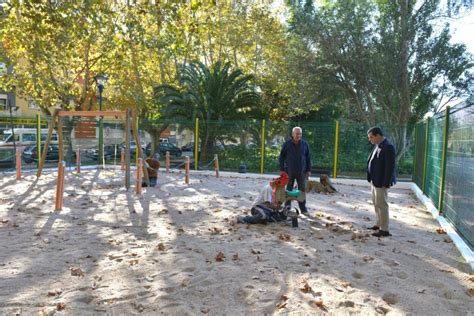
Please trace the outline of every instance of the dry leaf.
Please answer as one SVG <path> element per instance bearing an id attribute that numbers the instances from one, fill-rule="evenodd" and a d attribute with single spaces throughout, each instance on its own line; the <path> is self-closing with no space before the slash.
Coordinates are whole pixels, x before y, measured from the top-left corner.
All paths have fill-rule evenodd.
<path id="1" fill-rule="evenodd" d="M 216 227 L 213 227 L 208 229 L 211 233 L 211 235 L 215 235 L 221 233 L 222 231 L 222 229 Z"/>
<path id="2" fill-rule="evenodd" d="M 470 282 L 474 282 L 474 276 L 472 276 L 468 279 Z"/>
<path id="3" fill-rule="evenodd" d="M 322 299 L 318 299 L 318 300 L 313 301 L 313 304 L 318 307 L 320 308 L 324 308 L 324 303 Z"/>
<path id="4" fill-rule="evenodd" d="M 176 231 L 181 234 L 184 233 L 184 229 L 182 228 L 180 228 Z"/>
<path id="5" fill-rule="evenodd" d="M 303 287 L 299 289 L 304 293 L 308 293 L 312 292 L 312 288 L 309 285 L 307 281 L 308 280 L 304 280 L 303 285 Z"/>
<path id="6" fill-rule="evenodd" d="M 10 221 L 6 219 L 2 219 L 1 222 L 3 224 L 5 224 L 9 222 Z"/>
<path id="7" fill-rule="evenodd" d="M 56 305 L 56 309 L 59 311 L 64 310 L 66 307 L 67 306 L 63 303 L 57 303 Z"/>
<path id="8" fill-rule="evenodd" d="M 328 227 L 326 228 L 334 226 L 335 223 L 325 223 L 325 227 Z"/>
<path id="9" fill-rule="evenodd" d="M 368 262 L 372 261 L 375 259 L 373 257 L 369 256 L 364 256 L 363 259 L 363 261 Z"/>
<path id="10" fill-rule="evenodd" d="M 221 208 L 218 208 L 214 209 L 214 212 L 220 212 L 223 210 Z"/>
<path id="11" fill-rule="evenodd" d="M 220 253 L 219 251 L 215 257 L 215 260 L 218 261 L 224 261 L 225 257 L 224 253 L 221 250 Z"/>
<path id="12" fill-rule="evenodd" d="M 437 228 L 436 231 L 438 234 L 446 234 L 447 233 L 446 230 L 440 227 L 441 228 Z"/>
<path id="13" fill-rule="evenodd" d="M 239 260 L 240 260 L 238 253 L 237 253 L 232 256 L 232 260 L 236 261 Z"/>
<path id="14" fill-rule="evenodd" d="M 158 213 L 161 214 L 165 214 L 169 212 L 167 209 L 163 209 Z"/>
<path id="15" fill-rule="evenodd" d="M 208 314 L 210 310 L 209 308 L 202 308 L 201 311 L 203 314 Z"/>
<path id="16" fill-rule="evenodd" d="M 129 265 L 132 266 L 137 265 L 139 261 L 138 259 L 136 259 L 128 261 Z"/>
<path id="17" fill-rule="evenodd" d="M 440 269 L 441 272 L 452 273 L 454 273 L 454 271 L 450 269 Z"/>
<path id="18" fill-rule="evenodd" d="M 71 274 L 72 276 L 76 276 L 83 277 L 85 276 L 85 273 L 79 268 L 70 268 Z"/>
<path id="19" fill-rule="evenodd" d="M 281 233 L 278 237 L 280 240 L 285 241 L 290 241 L 290 235 L 283 233 Z"/>
<path id="20" fill-rule="evenodd" d="M 281 295 L 281 300 L 285 301 L 289 299 L 287 295 Z"/>
<path id="21" fill-rule="evenodd" d="M 165 251 L 165 245 L 163 243 L 159 243 L 157 246 L 157 249 L 160 251 Z"/>
<path id="22" fill-rule="evenodd" d="M 254 254 L 261 254 L 263 253 L 259 250 L 251 249 L 251 253 Z"/>
<path id="23" fill-rule="evenodd" d="M 277 304 L 276 303 L 276 307 L 279 309 L 280 309 L 284 308 L 287 304 L 287 302 L 281 302 Z"/>
<path id="24" fill-rule="evenodd" d="M 46 294 L 48 295 L 46 296 L 59 296 L 62 292 L 61 290 L 57 289 L 58 290 L 50 291 Z"/>
<path id="25" fill-rule="evenodd" d="M 470 289 L 466 291 L 466 294 L 472 297 L 474 297 L 474 288 L 470 288 Z"/>

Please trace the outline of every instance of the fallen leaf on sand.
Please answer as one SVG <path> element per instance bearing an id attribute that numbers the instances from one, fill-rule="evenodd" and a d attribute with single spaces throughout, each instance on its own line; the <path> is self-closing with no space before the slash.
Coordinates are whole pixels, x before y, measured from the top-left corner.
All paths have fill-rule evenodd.
<path id="1" fill-rule="evenodd" d="M 72 276 L 76 276 L 83 277 L 85 276 L 85 273 L 79 268 L 70 268 L 71 274 Z"/>
<path id="2" fill-rule="evenodd" d="M 454 271 L 450 269 L 440 269 L 441 272 L 450 273 L 454 273 Z"/>
<path id="3" fill-rule="evenodd" d="M 139 261 L 138 259 L 136 259 L 128 261 L 129 265 L 132 266 L 137 265 Z"/>
<path id="4" fill-rule="evenodd" d="M 163 209 L 158 213 L 161 214 L 165 214 L 169 212 L 167 209 Z"/>
<path id="5" fill-rule="evenodd" d="M 446 230 L 440 227 L 436 229 L 436 232 L 439 234 L 446 234 L 447 233 Z"/>
<path id="6" fill-rule="evenodd" d="M 165 249 L 166 249 L 164 244 L 162 243 L 160 243 L 156 246 L 159 251 L 165 251 Z"/>
<path id="7" fill-rule="evenodd" d="M 251 253 L 254 254 L 261 254 L 263 253 L 259 250 L 251 249 Z"/>
<path id="8" fill-rule="evenodd" d="M 220 253 L 219 251 L 215 257 L 215 260 L 218 261 L 224 261 L 225 257 L 224 253 L 221 250 Z"/>
<path id="9" fill-rule="evenodd" d="M 215 235 L 221 233 L 222 231 L 222 229 L 216 227 L 213 227 L 208 229 L 211 233 L 211 235 Z"/>
<path id="10" fill-rule="evenodd" d="M 236 261 L 239 260 L 240 260 L 238 253 L 237 253 L 232 256 L 232 260 Z"/>
<path id="11" fill-rule="evenodd" d="M 279 309 L 280 309 L 284 308 L 287 304 L 287 302 L 281 302 L 277 304 L 276 303 L 276 307 Z"/>
<path id="12" fill-rule="evenodd" d="M 223 210 L 221 208 L 218 208 L 214 209 L 214 212 L 220 212 Z"/>
<path id="13" fill-rule="evenodd" d="M 316 307 L 323 308 L 324 308 L 324 303 L 322 299 L 320 299 L 312 301 L 312 304 L 316 306 Z"/>
<path id="14" fill-rule="evenodd" d="M 304 293 L 309 293 L 313 290 L 312 289 L 309 285 L 306 279 L 305 281 L 304 279 L 303 283 L 303 287 L 299 289 Z"/>
<path id="15" fill-rule="evenodd" d="M 470 282 L 474 282 L 474 276 L 472 276 L 468 279 Z"/>
<path id="16" fill-rule="evenodd" d="M 46 296 L 59 296 L 62 292 L 61 290 L 57 289 L 58 290 L 50 291 L 46 294 L 48 295 Z"/>
<path id="17" fill-rule="evenodd" d="M 184 229 L 182 228 L 180 228 L 176 231 L 181 234 L 184 233 Z"/>
<path id="18" fill-rule="evenodd" d="M 1 222 L 3 224 L 5 224 L 9 222 L 10 221 L 6 219 L 2 219 Z"/>
<path id="19" fill-rule="evenodd" d="M 67 306 L 63 303 L 57 303 L 56 305 L 56 309 L 59 311 L 64 310 L 66 307 Z"/>
<path id="20" fill-rule="evenodd" d="M 202 308 L 201 311 L 203 314 L 208 314 L 210 310 L 209 308 Z"/>
<path id="21" fill-rule="evenodd" d="M 281 295 L 281 300 L 285 301 L 289 299 L 287 295 Z"/>
<path id="22" fill-rule="evenodd" d="M 280 240 L 285 241 L 290 241 L 290 235 L 283 233 L 281 233 L 278 237 Z"/>
<path id="23" fill-rule="evenodd" d="M 470 289 L 466 291 L 466 294 L 469 296 L 474 297 L 474 288 L 470 288 Z"/>

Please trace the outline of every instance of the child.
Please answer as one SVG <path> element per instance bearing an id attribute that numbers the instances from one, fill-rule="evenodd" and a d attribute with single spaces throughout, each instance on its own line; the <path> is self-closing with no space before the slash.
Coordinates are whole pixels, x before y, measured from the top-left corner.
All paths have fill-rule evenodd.
<path id="1" fill-rule="evenodd" d="M 150 185 L 150 187 L 154 187 L 157 183 L 157 173 L 160 166 L 159 158 L 160 158 L 159 154 L 155 153 L 152 157 L 147 158 L 145 161 L 145 165 L 147 169 Z M 144 182 L 143 181 L 142 186 L 142 187 L 146 187 L 148 185 Z"/>
<path id="2" fill-rule="evenodd" d="M 281 212 L 279 212 L 282 203 L 284 203 L 286 199 L 285 187 L 288 182 L 288 175 L 283 171 L 280 176 L 269 182 L 262 190 L 254 202 L 251 209 L 251 215 L 247 216 L 240 216 L 236 219 L 238 223 L 261 224 L 265 224 L 269 222 L 276 222 L 286 220 L 286 216 Z"/>

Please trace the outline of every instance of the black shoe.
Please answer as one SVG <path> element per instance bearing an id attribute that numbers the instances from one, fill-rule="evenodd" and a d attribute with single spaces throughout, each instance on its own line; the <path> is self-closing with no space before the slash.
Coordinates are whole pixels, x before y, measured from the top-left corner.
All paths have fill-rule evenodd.
<path id="1" fill-rule="evenodd" d="M 368 229 L 373 230 L 379 230 L 380 229 L 379 226 L 375 225 L 373 226 L 368 228 Z"/>
<path id="2" fill-rule="evenodd" d="M 379 231 L 372 234 L 372 236 L 378 237 L 382 237 L 393 236 L 388 232 L 390 231 L 386 231 L 380 230 Z"/>

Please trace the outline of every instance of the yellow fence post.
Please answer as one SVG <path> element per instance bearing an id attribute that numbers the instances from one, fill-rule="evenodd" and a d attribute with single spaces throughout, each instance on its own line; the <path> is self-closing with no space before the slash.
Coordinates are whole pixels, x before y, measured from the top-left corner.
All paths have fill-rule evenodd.
<path id="1" fill-rule="evenodd" d="M 260 173 L 263 174 L 264 172 L 264 162 L 265 144 L 265 120 L 262 120 L 262 124 L 261 141 L 261 160 Z"/>
<path id="2" fill-rule="evenodd" d="M 40 114 L 39 112 L 36 116 L 37 132 L 37 158 L 38 156 L 37 164 L 37 168 L 39 167 L 41 154 L 41 119 Z"/>
<path id="3" fill-rule="evenodd" d="M 423 170 L 423 174 L 422 189 L 423 193 L 425 193 L 426 173 L 427 169 L 428 148 L 428 145 L 429 133 L 430 119 L 432 118 L 428 118 L 427 121 L 426 125 L 425 142 L 424 162 Z"/>
<path id="4" fill-rule="evenodd" d="M 195 170 L 198 170 L 198 156 L 199 138 L 199 134 L 198 136 L 199 131 L 198 126 L 199 128 L 199 120 L 197 117 L 195 120 L 195 144 L 194 142 L 195 147 L 194 150 Z"/>
<path id="5" fill-rule="evenodd" d="M 442 158 L 441 165 L 440 187 L 438 206 L 439 213 L 441 214 L 442 212 L 442 206 L 444 193 L 445 183 L 446 160 L 447 150 L 447 146 L 449 127 L 449 115 L 450 107 L 448 106 L 446 107 L 445 118 L 445 122 L 443 140 Z"/>
<path id="6" fill-rule="evenodd" d="M 339 122 L 340 121 L 336 120 L 335 131 L 335 140 L 334 159 L 334 164 L 333 177 L 336 178 L 337 178 L 337 172 L 338 154 L 338 148 L 339 130 Z"/>

